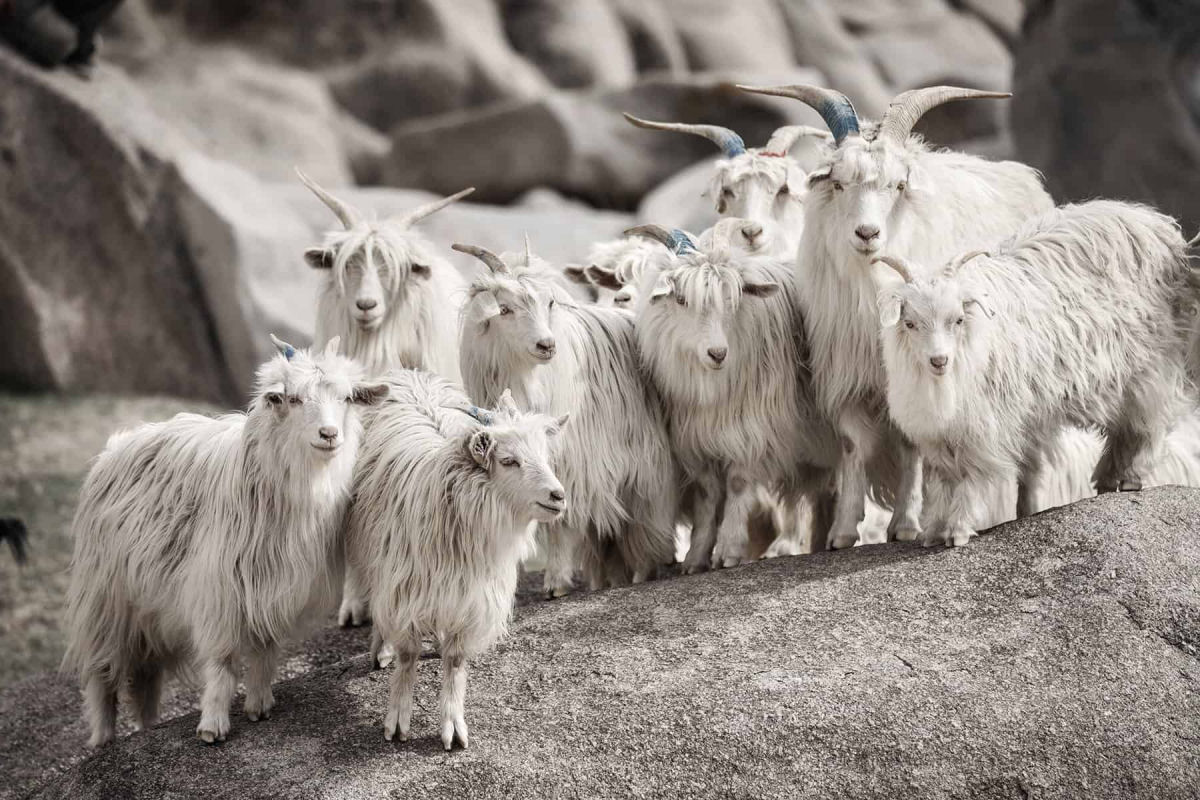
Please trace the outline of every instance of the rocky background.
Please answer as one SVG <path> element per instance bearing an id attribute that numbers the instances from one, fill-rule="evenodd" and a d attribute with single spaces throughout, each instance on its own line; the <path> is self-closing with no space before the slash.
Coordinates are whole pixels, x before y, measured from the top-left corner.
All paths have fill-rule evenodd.
<path id="1" fill-rule="evenodd" d="M 473 184 L 478 192 L 421 225 L 464 272 L 476 265 L 447 247 L 454 240 L 511 250 L 527 231 L 538 253 L 563 265 L 638 220 L 701 228 L 714 217 L 704 189 L 715 153 L 707 141 L 633 129 L 619 115 L 727 125 L 758 146 L 781 124 L 820 122 L 801 104 L 739 93 L 732 83 L 818 83 L 849 93 L 862 116 L 877 116 L 898 91 L 939 83 L 1014 91 L 1010 103 L 956 103 L 931 112 L 917 129 L 936 143 L 1038 166 L 1058 201 L 1105 196 L 1145 201 L 1179 217 L 1189 237 L 1200 225 L 1200 9 L 1189 0 L 564 0 L 127 0 L 107 27 L 92 79 L 36 68 L 0 44 L 0 516 L 20 516 L 30 529 L 30 562 L 20 569 L 0 550 L 0 775 L 0 796 L 22 796 L 63 772 L 45 796 L 157 796 L 180 789 L 169 767 L 188 748 L 189 716 L 75 768 L 84 736 L 75 688 L 50 674 L 63 650 L 59 625 L 76 491 L 89 460 L 114 428 L 175 413 L 242 405 L 253 368 L 268 352 L 267 331 L 301 343 L 312 333 L 316 279 L 300 255 L 334 220 L 294 176 L 296 165 L 362 209 L 386 216 Z M 480 666 L 479 725 L 458 789 L 574 786 L 584 797 L 645 791 L 652 772 L 681 795 L 703 791 L 694 776 L 708 768 L 732 793 L 771 796 L 833 764 L 813 793 L 865 797 L 885 774 L 891 796 L 1188 796 L 1200 771 L 1196 729 L 1197 553 L 1192 541 L 1200 494 L 1183 492 L 1140 504 L 1097 505 L 1027 530 L 1054 553 L 1008 539 L 962 556 L 943 554 L 931 577 L 918 550 L 895 547 L 759 568 L 519 610 L 513 642 Z M 284 674 L 316 673 L 277 692 L 298 720 L 250 729 L 243 720 L 224 760 L 189 766 L 193 790 L 244 796 L 410 794 L 436 765 L 431 745 L 398 759 L 372 751 L 384 683 L 344 657 L 363 651 L 362 633 L 326 631 L 293 652 Z M 139 782 L 123 766 L 142 749 L 165 770 Z M 329 697 L 355 711 L 319 735 Z M 186 715 L 192 698 L 185 690 L 168 698 L 168 716 Z M 1106 542 L 1136 533 L 1151 537 L 1136 553 Z M 257 759 L 287 767 L 261 785 Z M 316 758 L 329 769 L 317 784 L 304 770 Z M 716 631 L 738 646 L 722 654 Z M 531 741 L 527 714 L 543 721 Z M 341 744 L 317 753 L 322 735 Z"/>

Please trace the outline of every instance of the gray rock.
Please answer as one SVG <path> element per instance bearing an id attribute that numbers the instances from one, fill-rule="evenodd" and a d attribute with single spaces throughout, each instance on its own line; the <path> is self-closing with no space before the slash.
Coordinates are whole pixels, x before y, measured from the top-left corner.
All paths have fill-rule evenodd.
<path id="1" fill-rule="evenodd" d="M 742 69 L 765 73 L 792 68 L 796 64 L 789 34 L 775 0 L 743 0 L 733 3 L 722 0 L 662 0 L 662 4 L 672 19 L 683 41 L 691 68 L 696 71 Z"/>
<path id="2" fill-rule="evenodd" d="M 36 797 L 131 798 L 195 795 L 248 797 L 541 797 L 708 796 L 757 797 L 1194 798 L 1200 766 L 1200 552 L 1200 491 L 1163 488 L 1138 494 L 1113 494 L 1006 525 L 958 550 L 889 544 L 793 558 L 519 608 L 507 640 L 471 665 L 467 701 L 472 747 L 446 755 L 436 733 L 438 662 L 428 658 L 419 664 L 413 743 L 387 743 L 380 733 L 389 677 L 356 658 L 278 685 L 276 712 L 269 722 L 252 724 L 239 717 L 229 742 L 215 749 L 194 740 L 195 713 L 116 742 L 42 788 Z"/>
<path id="3" fill-rule="evenodd" d="M 677 75 L 687 72 L 687 57 L 682 40 L 661 0 L 611 0 L 612 6 L 626 29 L 633 52 L 638 73 L 660 72 Z"/>
<path id="4" fill-rule="evenodd" d="M 1096 0 L 1092 2 L 1062 0 L 1032 4 L 1026 24 L 1026 35 L 1015 52 L 1014 134 L 1020 158 L 1044 172 L 1050 191 L 1059 202 L 1106 197 L 1146 202 L 1180 219 L 1189 238 L 1200 225 L 1200 83 L 1200 28 L 1193 4 L 1165 0 Z"/>
<path id="5" fill-rule="evenodd" d="M 501 11 L 507 36 L 515 49 L 540 68 L 554 85 L 566 88 L 618 88 L 632 83 L 636 74 L 634 54 L 624 27 L 608 0 L 501 0 Z"/>
<path id="6" fill-rule="evenodd" d="M 547 186 L 605 207 L 631 207 L 647 190 L 682 167 L 713 153 L 711 144 L 693 137 L 673 136 L 634 129 L 620 116 L 622 111 L 653 119 L 714 123 L 737 128 L 748 141 L 765 141 L 773 129 L 799 119 L 818 119 L 799 103 L 776 102 L 738 91 L 730 82 L 708 76 L 694 76 L 684 79 L 647 79 L 628 89 L 604 92 L 556 92 L 535 101 L 512 103 L 410 123 L 392 130 L 392 152 L 383 170 L 384 182 L 393 186 L 420 188 L 446 194 L 470 184 L 478 188 L 475 197 L 488 202 L 507 202 L 534 186 Z"/>

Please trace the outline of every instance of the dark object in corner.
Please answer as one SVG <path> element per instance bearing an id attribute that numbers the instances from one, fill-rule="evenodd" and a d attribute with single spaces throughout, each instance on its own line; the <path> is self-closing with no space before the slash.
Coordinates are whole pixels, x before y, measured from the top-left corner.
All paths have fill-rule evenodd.
<path id="1" fill-rule="evenodd" d="M 95 35 L 98 28 L 118 7 L 122 0 L 0 0 L 0 35 L 31 60 L 44 67 L 52 67 L 62 63 L 78 66 L 90 65 L 95 50 Z"/>
<path id="2" fill-rule="evenodd" d="M 0 517 L 0 541 L 7 541 L 12 550 L 15 561 L 19 564 L 26 564 L 27 557 L 26 548 L 27 530 L 22 520 L 14 517 Z"/>

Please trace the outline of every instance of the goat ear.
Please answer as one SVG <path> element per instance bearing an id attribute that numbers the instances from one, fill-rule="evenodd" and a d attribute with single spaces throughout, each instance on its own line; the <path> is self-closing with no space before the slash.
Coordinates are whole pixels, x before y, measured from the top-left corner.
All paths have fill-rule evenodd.
<path id="1" fill-rule="evenodd" d="M 977 306 L 989 319 L 995 316 L 994 312 L 990 309 L 989 304 L 985 304 L 979 297 L 972 296 L 963 301 L 963 309 L 965 314 L 971 305 Z"/>
<path id="2" fill-rule="evenodd" d="M 334 253 L 324 248 L 310 248 L 305 251 L 305 259 L 309 266 L 316 269 L 332 269 L 334 262 Z"/>
<path id="3" fill-rule="evenodd" d="M 479 466 L 489 470 L 491 469 L 495 448 L 494 436 L 488 430 L 479 430 L 472 434 L 467 442 L 467 450 L 471 457 Z"/>
<path id="4" fill-rule="evenodd" d="M 275 384 L 268 387 L 263 394 L 263 398 L 268 406 L 276 410 L 280 410 L 285 406 L 284 399 L 284 386 L 281 384 Z"/>
<path id="5" fill-rule="evenodd" d="M 498 316 L 500 312 L 499 303 L 494 293 L 486 290 L 476 294 L 470 301 L 471 317 L 474 322 L 486 326 L 491 318 Z"/>
<path id="6" fill-rule="evenodd" d="M 426 264 L 417 262 L 412 262 L 410 269 L 412 274 L 417 277 L 424 279 L 428 279 L 431 277 L 432 271 L 430 266 Z"/>
<path id="7" fill-rule="evenodd" d="M 573 283 L 590 286 L 591 284 L 586 275 L 584 267 L 577 265 L 568 265 L 562 270 L 565 277 Z"/>
<path id="8" fill-rule="evenodd" d="M 547 432 L 551 436 L 556 435 L 562 431 L 566 426 L 570 419 L 570 414 L 567 413 L 560 416 L 555 419 L 553 425 L 549 426 Z"/>
<path id="9" fill-rule="evenodd" d="M 903 304 L 902 298 L 899 293 L 892 291 L 886 291 L 881 293 L 878 300 L 879 320 L 881 326 L 886 328 L 896 325 L 900 320 Z"/>
<path id="10" fill-rule="evenodd" d="M 388 397 L 390 390 L 389 384 L 384 383 L 376 384 L 357 384 L 353 387 L 351 397 L 353 403 L 359 405 L 374 406 L 380 404 Z"/>
<path id="11" fill-rule="evenodd" d="M 816 170 L 808 174 L 806 181 L 806 186 L 810 191 L 816 185 L 823 181 L 829 180 L 831 177 L 832 167 L 825 167 Z"/>
<path id="12" fill-rule="evenodd" d="M 618 290 L 623 288 L 623 284 L 618 280 L 615 274 L 612 270 L 605 269 L 595 265 L 590 265 L 586 271 L 587 277 L 598 286 L 612 290 Z"/>
<path id="13" fill-rule="evenodd" d="M 672 280 L 668 276 L 660 274 L 656 279 L 650 294 L 650 301 L 655 302 L 671 294 L 674 288 Z"/>
<path id="14" fill-rule="evenodd" d="M 745 294 L 760 298 L 764 298 L 771 297 L 779 291 L 779 283 L 771 282 L 754 283 L 743 281 L 742 289 Z"/>

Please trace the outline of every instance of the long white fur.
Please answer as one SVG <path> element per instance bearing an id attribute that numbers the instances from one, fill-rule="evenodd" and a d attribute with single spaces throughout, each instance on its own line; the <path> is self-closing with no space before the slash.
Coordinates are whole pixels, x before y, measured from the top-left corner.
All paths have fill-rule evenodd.
<path id="1" fill-rule="evenodd" d="M 408 371 L 390 375 L 391 399 L 374 414 L 353 483 L 356 500 L 347 519 L 348 558 L 366 577 L 377 638 L 395 647 L 397 654 L 384 730 L 386 738 L 408 739 L 412 708 L 412 688 L 422 638 L 437 638 L 443 663 L 442 740 L 448 750 L 456 738 L 465 748 L 469 741 L 464 715 L 466 662 L 504 634 L 510 617 L 519 564 L 533 546 L 533 522 L 555 519 L 559 512 L 537 506 L 536 502 L 562 503 L 562 486 L 551 469 L 551 443 L 567 420 L 517 412 L 507 395 L 487 426 L 466 412 L 470 405 L 462 390 L 429 373 Z"/>
<path id="2" fill-rule="evenodd" d="M 553 278 L 550 266 L 533 255 L 501 254 L 510 271 L 500 274 L 483 269 L 469 287 L 460 348 L 461 366 L 467 391 L 478 404 L 492 405 L 503 390 L 510 388 L 520 408 L 551 414 L 573 414 L 556 467 L 572 503 L 562 522 L 549 526 L 545 590 L 555 597 L 569 592 L 575 567 L 581 564 L 591 589 L 653 577 L 659 565 L 672 562 L 680 476 L 671 449 L 662 402 L 639 368 L 632 315 L 622 310 L 575 305 Z M 538 359 L 536 341 L 553 340 L 553 357 Z"/>
<path id="3" fill-rule="evenodd" d="M 938 524 L 926 540 L 964 545 L 976 530 L 979 498 L 990 486 L 1037 468 L 1043 447 L 1066 425 L 1099 429 L 1108 439 L 1093 478 L 1099 490 L 1138 489 L 1150 482 L 1167 434 L 1178 418 L 1194 406 L 1188 367 L 1198 283 L 1176 221 L 1145 207 L 1108 200 L 1061 207 L 1031 220 L 990 254 L 886 288 L 878 295 L 891 417 L 917 445 L 944 490 Z M 948 359 L 942 375 L 935 375 L 931 359 Z"/>
<path id="4" fill-rule="evenodd" d="M 703 242 L 697 251 L 671 257 L 663 268 L 646 276 L 641 287 L 635 326 L 642 362 L 667 404 L 672 444 L 689 478 L 700 486 L 702 498 L 694 514 L 692 542 L 684 566 L 691 573 L 712 565 L 731 566 L 746 558 L 746 520 L 754 503 L 754 484 L 764 484 L 791 500 L 806 495 L 817 509 L 825 502 L 840 451 L 835 429 L 817 406 L 805 360 L 802 322 L 790 263 L 776 258 L 739 254 L 731 248 L 725 255 L 713 254 Z M 718 369 L 708 352 L 709 347 L 728 350 Z M 817 514 L 816 527 L 829 524 Z M 717 517 L 723 518 L 719 533 L 714 526 Z M 737 219 L 719 223 L 737 227 Z M 723 517 L 719 508 L 725 494 Z"/>
<path id="5" fill-rule="evenodd" d="M 881 437 L 889 436 L 876 300 L 880 278 L 889 268 L 869 263 L 879 251 L 925 263 L 941 264 L 953 254 L 991 245 L 1011 233 L 1027 218 L 1053 207 L 1036 171 L 1016 162 L 992 162 L 965 154 L 931 149 L 916 135 L 901 145 L 889 140 L 849 136 L 811 176 L 805 203 L 804 233 L 798 250 L 796 275 L 809 342 L 812 368 L 820 405 L 835 420 L 847 448 L 838 473 L 838 505 L 830 544 L 835 547 L 849 547 L 857 540 L 856 527 L 864 512 L 865 462 L 881 447 Z M 906 474 L 889 529 L 889 537 L 911 540 L 920 533 L 921 463 L 914 451 L 900 440 Z M 869 246 L 859 242 L 855 232 L 859 225 L 876 225 L 880 233 Z M 874 125 L 863 128 L 865 137 L 874 135 Z"/>
<path id="6" fill-rule="evenodd" d="M 154 723 L 163 673 L 173 668 L 199 668 L 205 685 L 198 734 L 207 741 L 222 740 L 230 729 L 229 706 L 236 687 L 238 659 L 248 656 L 246 714 L 253 720 L 269 714 L 273 702 L 271 687 L 279 646 L 307 622 L 327 613 L 342 575 L 340 529 L 361 431 L 355 401 L 379 402 L 385 388 L 364 393 L 360 366 L 330 350 L 320 355 L 298 350 L 290 361 L 281 354 L 260 367 L 249 411 L 211 418 L 189 413 L 113 435 L 85 478 L 73 527 L 75 539 L 67 613 L 68 646 L 63 666 L 81 678 L 94 746 L 113 738 L 118 689 L 128 680 L 138 725 Z M 336 449 L 322 451 L 321 426 L 336 426 Z"/>

